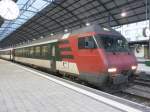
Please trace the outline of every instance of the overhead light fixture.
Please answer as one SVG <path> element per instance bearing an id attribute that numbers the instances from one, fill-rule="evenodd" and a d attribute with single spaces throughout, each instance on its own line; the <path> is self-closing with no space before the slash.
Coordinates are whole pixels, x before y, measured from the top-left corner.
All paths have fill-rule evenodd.
<path id="1" fill-rule="evenodd" d="M 68 32 L 68 29 L 63 30 L 66 32 Z"/>
<path id="2" fill-rule="evenodd" d="M 55 34 L 53 33 L 49 34 L 52 36 Z"/>
<path id="3" fill-rule="evenodd" d="M 122 12 L 121 15 L 122 17 L 126 17 L 127 13 L 126 12 Z"/>
<path id="4" fill-rule="evenodd" d="M 86 24 L 86 26 L 90 26 L 91 25 L 88 21 Z"/>
<path id="5" fill-rule="evenodd" d="M 14 1 L 10 0 L 1 0 L 0 3 L 0 16 L 5 19 L 8 20 L 12 20 L 16 19 L 19 15 L 19 9 L 17 5 Z"/>
<path id="6" fill-rule="evenodd" d="M 42 36 L 39 38 L 43 39 L 45 37 Z"/>
<path id="7" fill-rule="evenodd" d="M 111 31 L 107 28 L 102 28 L 106 31 Z"/>

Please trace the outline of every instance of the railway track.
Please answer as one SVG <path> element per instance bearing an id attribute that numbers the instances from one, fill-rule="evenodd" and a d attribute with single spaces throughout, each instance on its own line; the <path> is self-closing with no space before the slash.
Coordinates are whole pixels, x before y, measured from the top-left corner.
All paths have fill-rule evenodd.
<path id="1" fill-rule="evenodd" d="M 139 75 L 138 74 L 138 78 L 137 76 L 134 81 L 131 83 L 130 83 L 128 88 L 122 91 L 124 92 L 135 95 L 137 95 L 137 96 L 145 98 L 150 99 L 150 75 L 149 75 L 142 73 Z"/>
<path id="2" fill-rule="evenodd" d="M 129 85 L 120 87 L 120 86 L 115 87 L 110 89 L 109 91 L 107 90 L 102 90 L 100 91 L 106 92 L 113 95 L 124 98 L 125 99 L 127 99 L 134 102 L 145 105 L 145 106 L 149 106 L 150 108 L 150 75 L 148 76 L 149 78 L 147 78 L 146 74 L 144 77 L 140 76 L 136 77 L 134 81 L 129 83 Z M 71 80 L 74 82 L 87 86 L 92 88 L 97 89 L 99 90 L 100 89 L 86 82 L 79 80 Z M 64 77 L 62 77 L 68 80 L 70 80 L 70 78 Z"/>
<path id="3" fill-rule="evenodd" d="M 150 80 L 139 79 L 135 79 L 134 82 L 134 83 L 138 85 L 142 85 L 148 87 L 150 87 Z"/>
<path id="4" fill-rule="evenodd" d="M 111 90 L 107 91 L 107 90 L 105 91 L 104 89 L 104 92 L 108 92 L 107 93 L 115 95 L 129 100 L 135 102 L 145 105 L 150 107 L 150 75 L 147 76 L 147 75 L 142 76 L 138 75 L 138 77 L 136 77 L 134 81 L 131 82 L 126 86 L 111 88 Z M 83 85 L 88 86 L 95 89 L 99 89 L 94 86 L 91 86 L 91 85 L 87 83 L 83 83 L 82 81 L 80 82 L 77 81 L 77 83 L 79 83 Z"/>
<path id="5" fill-rule="evenodd" d="M 123 93 L 127 93 L 133 95 L 145 98 L 145 99 L 149 99 L 150 101 L 150 87 L 146 87 L 142 85 L 134 85 L 132 86 L 131 86 L 128 88 L 124 90 L 122 90 Z"/>
<path id="6" fill-rule="evenodd" d="M 116 93 L 114 93 L 114 95 L 125 98 L 126 99 L 139 103 L 149 106 L 150 106 L 150 75 L 142 74 L 140 74 L 139 76 L 138 74 L 138 78 L 137 76 L 134 81 L 130 83 L 129 84 L 127 87 L 123 88 L 120 92 Z"/>

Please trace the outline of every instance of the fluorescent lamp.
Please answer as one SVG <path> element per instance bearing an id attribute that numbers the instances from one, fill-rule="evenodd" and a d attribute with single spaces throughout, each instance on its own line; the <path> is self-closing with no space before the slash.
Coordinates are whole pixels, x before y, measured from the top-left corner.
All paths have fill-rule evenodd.
<path id="1" fill-rule="evenodd" d="M 90 26 L 90 22 L 89 24 L 87 21 L 86 26 Z"/>
<path id="2" fill-rule="evenodd" d="M 123 17 L 124 17 L 128 14 L 126 12 L 122 12 L 121 15 Z"/>
<path id="3" fill-rule="evenodd" d="M 49 34 L 52 36 L 55 34 L 53 33 Z"/>
<path id="4" fill-rule="evenodd" d="M 66 32 L 68 32 L 68 29 L 63 30 Z"/>

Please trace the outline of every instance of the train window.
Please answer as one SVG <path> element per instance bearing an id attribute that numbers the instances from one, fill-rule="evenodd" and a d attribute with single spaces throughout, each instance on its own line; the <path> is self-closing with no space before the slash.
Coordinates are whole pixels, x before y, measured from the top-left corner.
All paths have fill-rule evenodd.
<path id="1" fill-rule="evenodd" d="M 19 56 L 19 49 L 16 50 L 16 55 Z"/>
<path id="2" fill-rule="evenodd" d="M 21 57 L 21 49 L 18 49 L 18 56 Z"/>
<path id="3" fill-rule="evenodd" d="M 85 38 L 79 38 L 78 43 L 78 47 L 79 49 L 83 49 L 84 47 Z"/>
<path id="4" fill-rule="evenodd" d="M 35 49 L 35 56 L 39 56 L 38 57 L 40 56 L 40 51 L 41 53 L 40 48 L 40 46 L 36 46 Z"/>
<path id="5" fill-rule="evenodd" d="M 22 57 L 25 57 L 25 48 L 22 48 Z"/>
<path id="6" fill-rule="evenodd" d="M 95 38 L 96 36 L 96 40 L 99 46 L 101 46 L 107 51 L 129 51 L 128 44 L 125 38 L 124 38 L 120 36 L 105 35 L 96 35 Z"/>
<path id="7" fill-rule="evenodd" d="M 96 48 L 96 45 L 94 40 L 92 36 L 88 36 L 90 37 L 83 37 L 78 39 L 78 48 L 81 49 L 89 49 Z"/>
<path id="8" fill-rule="evenodd" d="M 17 56 L 19 56 L 19 49 L 17 49 L 16 52 L 17 52 Z"/>
<path id="9" fill-rule="evenodd" d="M 43 47 L 42 45 L 42 57 L 46 57 L 48 54 L 48 45 L 44 45 Z"/>
<path id="10" fill-rule="evenodd" d="M 15 56 L 17 56 L 17 50 L 15 50 Z"/>
<path id="11" fill-rule="evenodd" d="M 30 57 L 30 47 L 28 47 L 27 50 L 27 57 Z"/>
<path id="12" fill-rule="evenodd" d="M 29 48 L 25 48 L 25 56 L 28 57 L 29 57 Z"/>
<path id="13" fill-rule="evenodd" d="M 33 57 L 34 53 L 34 47 L 30 47 L 30 57 Z"/>
<path id="14" fill-rule="evenodd" d="M 22 54 L 22 49 L 20 49 L 19 51 L 19 55 L 21 58 Z"/>

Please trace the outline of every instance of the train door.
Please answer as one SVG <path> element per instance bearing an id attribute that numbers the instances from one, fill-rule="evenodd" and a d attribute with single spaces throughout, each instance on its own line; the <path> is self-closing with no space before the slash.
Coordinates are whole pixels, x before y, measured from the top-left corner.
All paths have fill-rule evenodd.
<path id="1" fill-rule="evenodd" d="M 52 71 L 54 71 L 55 73 L 56 69 L 56 47 L 55 43 L 51 43 L 53 44 L 50 44 L 50 55 L 51 59 L 50 57 L 51 63 L 50 61 L 51 66 L 50 64 Z"/>
<path id="2" fill-rule="evenodd" d="M 15 61 L 15 49 L 13 49 L 12 52 L 12 61 Z"/>
<path id="3" fill-rule="evenodd" d="M 12 60 L 12 56 L 11 53 L 12 55 L 12 50 L 9 51 L 10 59 L 11 60 Z"/>

